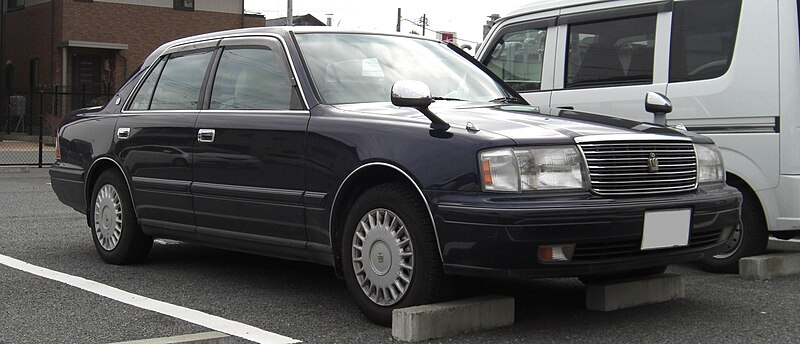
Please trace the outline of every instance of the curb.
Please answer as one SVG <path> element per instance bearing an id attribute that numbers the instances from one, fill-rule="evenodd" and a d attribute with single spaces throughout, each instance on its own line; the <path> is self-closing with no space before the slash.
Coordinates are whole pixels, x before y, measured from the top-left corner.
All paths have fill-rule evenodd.
<path id="1" fill-rule="evenodd" d="M 0 166 L 0 173 L 29 173 L 30 171 L 30 167 L 28 166 Z"/>

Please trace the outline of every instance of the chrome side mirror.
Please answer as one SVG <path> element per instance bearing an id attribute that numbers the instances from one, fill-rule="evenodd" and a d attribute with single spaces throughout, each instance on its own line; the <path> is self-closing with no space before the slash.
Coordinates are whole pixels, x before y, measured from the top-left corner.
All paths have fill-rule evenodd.
<path id="1" fill-rule="evenodd" d="M 666 126 L 666 114 L 672 112 L 672 105 L 670 100 L 664 95 L 660 93 L 656 92 L 647 92 L 645 99 L 645 110 L 648 112 L 653 113 L 654 117 L 654 123 L 658 125 Z"/>
<path id="2" fill-rule="evenodd" d="M 391 100 L 392 104 L 402 107 L 413 107 L 417 108 L 422 107 L 428 107 L 433 101 L 429 87 L 423 82 L 412 80 L 401 80 L 394 83 L 391 90 Z"/>
<path id="3" fill-rule="evenodd" d="M 392 85 L 391 94 L 391 101 L 393 105 L 401 107 L 411 107 L 417 109 L 431 121 L 431 128 L 435 130 L 445 131 L 449 129 L 450 125 L 432 112 L 428 107 L 434 102 L 431 96 L 430 88 L 423 82 L 412 80 L 399 80 Z"/>

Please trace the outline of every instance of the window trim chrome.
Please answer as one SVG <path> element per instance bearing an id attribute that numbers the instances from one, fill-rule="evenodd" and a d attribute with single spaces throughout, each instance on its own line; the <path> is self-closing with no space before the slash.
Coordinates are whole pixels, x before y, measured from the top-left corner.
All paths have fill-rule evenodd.
<path id="1" fill-rule="evenodd" d="M 221 41 L 225 39 L 236 38 L 245 38 L 250 37 L 254 38 L 263 37 L 276 38 L 282 46 L 283 51 L 288 61 L 292 76 L 296 82 L 296 86 L 300 94 L 301 101 L 305 109 L 301 110 L 290 110 L 293 111 L 311 111 L 305 93 L 299 81 L 297 69 L 290 52 L 286 41 L 281 35 L 270 33 L 243 33 L 201 40 L 190 42 L 182 42 L 166 48 L 147 69 L 139 79 L 133 89 L 128 95 L 120 111 L 121 114 L 132 113 L 163 113 L 173 111 L 189 111 L 193 112 L 204 111 L 210 111 L 206 109 L 196 110 L 197 109 L 186 110 L 128 110 L 132 100 L 138 92 L 144 80 L 163 57 L 174 52 L 192 50 L 181 47 L 202 44 L 208 42 L 216 42 L 215 49 L 219 49 Z M 209 47 L 204 45 L 201 49 Z"/>

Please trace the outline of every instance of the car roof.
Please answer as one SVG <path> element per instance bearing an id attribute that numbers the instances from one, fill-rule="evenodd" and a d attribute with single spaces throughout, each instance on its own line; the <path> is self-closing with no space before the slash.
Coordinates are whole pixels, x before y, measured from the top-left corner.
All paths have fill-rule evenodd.
<path id="1" fill-rule="evenodd" d="M 416 35 L 405 34 L 393 32 L 368 31 L 322 26 L 282 26 L 278 27 L 257 27 L 237 29 L 213 32 L 182 38 L 164 43 L 148 55 L 141 66 L 142 68 L 146 68 L 162 55 L 166 50 L 177 46 L 204 41 L 238 36 L 276 35 L 283 37 L 288 37 L 290 33 L 349 33 L 364 34 L 387 35 L 413 38 L 439 42 L 434 39 Z"/>
<path id="2" fill-rule="evenodd" d="M 532 13 L 542 12 L 547 11 L 590 4 L 614 1 L 615 0 L 542 0 L 530 3 L 520 8 L 509 13 L 504 17 L 512 17 Z"/>

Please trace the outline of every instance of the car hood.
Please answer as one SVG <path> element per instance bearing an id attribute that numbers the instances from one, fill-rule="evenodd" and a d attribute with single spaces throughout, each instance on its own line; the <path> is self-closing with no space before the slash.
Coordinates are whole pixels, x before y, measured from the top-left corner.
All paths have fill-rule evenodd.
<path id="1" fill-rule="evenodd" d="M 449 124 L 452 130 L 457 129 L 465 130 L 476 129 L 490 132 L 510 138 L 519 144 L 537 143 L 574 142 L 577 137 L 607 135 L 644 134 L 663 135 L 684 139 L 688 138 L 696 142 L 711 142 L 707 138 L 690 132 L 651 124 L 627 120 L 622 118 L 579 111 L 523 105 L 446 101 L 440 101 L 430 105 L 430 110 Z M 336 105 L 340 110 L 377 115 L 386 115 L 401 120 L 430 123 L 428 119 L 417 110 L 412 108 L 401 108 L 388 103 L 356 104 Z"/>

